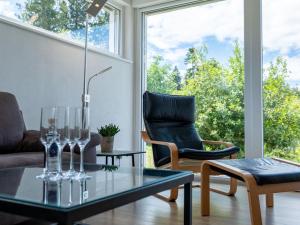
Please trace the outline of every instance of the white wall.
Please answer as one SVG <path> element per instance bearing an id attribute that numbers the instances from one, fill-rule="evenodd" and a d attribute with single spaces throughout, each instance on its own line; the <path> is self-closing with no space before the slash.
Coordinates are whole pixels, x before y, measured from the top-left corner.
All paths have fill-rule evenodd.
<path id="1" fill-rule="evenodd" d="M 76 45 L 55 39 L 55 35 L 50 34 L 46 35 L 41 32 L 32 32 L 30 28 L 23 29 L 19 26 L 10 24 L 0 19 L 0 91 L 5 91 L 13 93 L 16 97 L 23 112 L 26 124 L 28 129 L 38 129 L 40 117 L 40 107 L 50 105 L 65 105 L 76 106 L 81 104 L 80 97 L 81 99 L 83 76 L 83 50 L 82 46 Z M 126 149 L 132 148 L 133 118 L 133 66 L 131 62 L 94 51 L 90 51 L 88 61 L 88 74 L 93 74 L 108 66 L 113 66 L 113 69 L 100 77 L 92 83 L 90 90 L 91 98 L 91 112 L 92 130 L 96 131 L 96 128 L 109 122 L 113 122 L 119 125 L 121 129 L 121 133 L 116 136 L 116 147 Z"/>

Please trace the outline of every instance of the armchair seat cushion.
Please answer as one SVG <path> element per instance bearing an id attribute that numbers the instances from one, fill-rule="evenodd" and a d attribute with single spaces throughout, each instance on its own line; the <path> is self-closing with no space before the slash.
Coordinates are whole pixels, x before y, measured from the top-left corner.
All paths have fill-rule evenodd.
<path id="1" fill-rule="evenodd" d="M 226 157 L 227 157 L 233 154 L 238 153 L 240 149 L 238 147 L 234 146 L 232 147 L 231 147 L 220 150 L 209 151 L 201 150 L 187 148 L 183 148 L 179 149 L 179 158 L 186 158 L 200 160 L 201 160 L 220 159 Z"/>
<path id="2" fill-rule="evenodd" d="M 300 182 L 300 167 L 293 165 L 285 163 L 280 162 L 269 158 L 260 158 L 256 159 L 247 159 L 225 160 L 217 160 L 229 166 L 245 171 L 249 172 L 255 179 L 257 184 L 259 185 L 274 184 L 294 182 Z"/>
<path id="3" fill-rule="evenodd" d="M 187 148 L 183 148 L 179 149 L 179 158 L 185 158 L 199 160 L 204 160 L 221 159 L 225 157 L 227 157 L 233 154 L 238 153 L 240 149 L 237 147 L 235 146 L 220 150 L 209 151 L 194 149 Z M 164 157 L 157 162 L 158 167 L 170 163 L 171 160 L 170 157 Z"/>

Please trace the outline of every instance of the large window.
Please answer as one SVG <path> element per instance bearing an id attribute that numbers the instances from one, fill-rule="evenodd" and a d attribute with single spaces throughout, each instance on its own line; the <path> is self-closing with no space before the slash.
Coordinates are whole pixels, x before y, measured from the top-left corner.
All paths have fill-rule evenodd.
<path id="1" fill-rule="evenodd" d="M 54 32 L 62 36 L 75 40 L 83 41 L 85 36 L 85 9 L 88 7 L 89 1 L 85 0 L 2 0 L 0 3 L 0 16 L 12 18 L 28 24 Z M 90 19 L 89 39 L 89 43 L 95 46 L 117 54 L 119 53 L 119 34 L 120 10 L 108 4 L 101 11 L 97 17 Z"/>
<path id="2" fill-rule="evenodd" d="M 146 43 L 147 47 L 146 80 L 146 89 L 153 92 L 186 95 L 194 95 L 196 99 L 196 127 L 203 139 L 212 140 L 228 140 L 241 147 L 243 156 L 244 136 L 244 63 L 243 48 L 244 44 L 243 1 L 239 0 L 227 0 L 217 2 L 213 1 L 209 3 L 163 10 L 157 13 L 150 13 L 146 15 Z"/>
<path id="3" fill-rule="evenodd" d="M 265 154 L 269 156 L 274 156 L 300 161 L 300 68 L 300 15 L 298 11 L 300 7 L 300 1 L 292 0 L 263 0 L 263 11 L 262 15 L 263 25 L 263 36 L 264 92 L 264 136 Z"/>

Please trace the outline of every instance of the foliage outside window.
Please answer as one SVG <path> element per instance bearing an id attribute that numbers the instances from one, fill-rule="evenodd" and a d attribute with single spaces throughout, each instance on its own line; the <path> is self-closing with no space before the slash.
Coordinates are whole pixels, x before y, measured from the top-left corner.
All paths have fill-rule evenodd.
<path id="1" fill-rule="evenodd" d="M 244 74 L 243 37 L 234 34 L 243 33 L 242 16 L 243 8 L 236 6 L 242 2 L 238 0 L 229 0 L 220 2 L 168 12 L 149 16 L 147 37 L 148 43 L 147 90 L 154 92 L 195 96 L 196 102 L 196 126 L 202 139 L 230 141 L 241 148 L 243 157 L 244 151 Z M 274 32 L 264 32 L 269 38 L 274 35 L 279 38 L 274 42 L 289 44 L 293 50 L 288 52 L 288 58 L 281 52 L 271 51 L 264 47 L 264 79 L 263 83 L 264 109 L 264 142 L 265 156 L 275 156 L 300 161 L 300 103 L 299 74 L 293 74 L 291 68 L 299 63 L 292 65 L 290 58 L 300 58 L 298 42 L 288 43 L 296 38 L 285 37 L 286 34 L 297 34 L 297 28 L 293 32 L 287 32 L 280 35 Z M 272 23 L 274 16 L 284 12 L 270 13 L 270 17 L 265 31 L 273 28 Z M 278 0 L 271 0 L 265 10 L 269 9 L 274 4 L 283 4 Z M 274 46 L 267 40 L 264 45 L 270 48 Z M 220 17 L 215 17 L 219 12 L 229 13 Z M 289 8 L 296 8 L 296 1 L 288 0 L 294 6 Z M 281 27 L 286 29 L 292 24 L 288 23 Z M 174 28 L 170 27 L 172 23 L 176 24 Z M 195 40 L 189 42 L 195 35 Z M 294 82 L 291 82 L 291 77 L 294 77 Z M 288 17 L 285 13 L 282 17 Z M 295 14 L 290 14 L 294 18 Z M 197 25 L 201 22 L 201 26 Z"/>
<path id="2" fill-rule="evenodd" d="M 86 0 L 20 0 L 8 1 L 0 1 L 0 15 L 1 15 L 16 19 L 23 22 L 58 34 L 64 37 L 74 40 L 84 41 L 85 35 L 85 23 L 86 15 L 85 11 L 90 3 Z M 95 18 L 90 18 L 89 23 L 89 29 L 88 38 L 89 44 L 114 53 L 119 53 L 119 28 L 120 10 L 110 5 L 106 4 L 106 5 Z"/>

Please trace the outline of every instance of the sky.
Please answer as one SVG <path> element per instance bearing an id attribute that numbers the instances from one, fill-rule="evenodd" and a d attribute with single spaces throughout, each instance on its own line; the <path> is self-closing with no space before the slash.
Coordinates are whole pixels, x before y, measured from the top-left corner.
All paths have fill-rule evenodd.
<path id="1" fill-rule="evenodd" d="M 233 44 L 236 39 L 243 47 L 244 35 L 244 23 L 243 19 L 244 13 L 243 4 L 243 0 L 224 0 L 226 1 L 217 2 L 179 10 L 163 13 L 151 15 L 147 17 L 147 39 L 148 43 L 147 47 L 148 65 L 154 55 L 162 55 L 168 63 L 174 66 L 177 65 L 182 73 L 185 71 L 184 59 L 188 48 L 193 47 L 198 47 L 204 44 L 208 47 L 208 57 L 213 57 L 225 65 L 227 65 L 229 56 L 232 54 Z M 288 81 L 291 85 L 300 87 L 300 15 L 299 11 L 300 7 L 300 0 L 284 0 L 284 5 L 282 0 L 263 0 L 263 57 L 264 69 L 273 60 L 278 56 L 282 56 L 287 60 L 290 73 Z"/>

